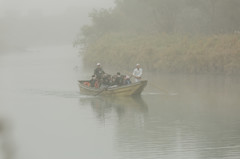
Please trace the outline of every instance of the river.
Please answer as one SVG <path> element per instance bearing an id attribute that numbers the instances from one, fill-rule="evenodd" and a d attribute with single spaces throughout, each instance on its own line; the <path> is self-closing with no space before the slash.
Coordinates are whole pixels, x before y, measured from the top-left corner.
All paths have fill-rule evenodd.
<path id="1" fill-rule="evenodd" d="M 222 158 L 235 159 L 240 157 L 240 78 L 216 75 L 153 75 L 145 73 L 143 77 L 149 81 L 141 97 L 135 98 L 114 98 L 85 96 L 80 94 L 77 83 L 78 79 L 88 79 L 93 72 L 87 71 L 81 66 L 81 59 L 78 55 L 77 50 L 70 45 L 58 46 L 31 48 L 24 52 L 16 52 L 0 54 L 0 155 L 0 159 L 120 159 L 191 159 Z"/>

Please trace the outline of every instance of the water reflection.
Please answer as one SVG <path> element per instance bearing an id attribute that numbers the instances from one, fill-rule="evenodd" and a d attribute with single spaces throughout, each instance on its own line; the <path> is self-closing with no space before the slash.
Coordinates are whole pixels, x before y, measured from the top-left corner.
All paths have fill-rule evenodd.
<path id="1" fill-rule="evenodd" d="M 204 80 L 192 83 L 188 82 L 183 85 L 188 87 L 175 96 L 162 94 L 156 95 L 146 93 L 141 98 L 111 98 L 97 97 L 85 99 L 80 99 L 80 106 L 88 106 L 92 108 L 92 112 L 101 123 L 110 123 L 114 129 L 114 148 L 119 159 L 137 159 L 142 158 L 146 159 L 165 158 L 169 159 L 176 158 L 204 159 L 207 158 L 237 158 L 240 154 L 240 117 L 238 114 L 240 111 L 239 102 L 239 89 L 230 87 L 232 83 L 224 83 L 219 79 L 207 86 Z"/>
<path id="2" fill-rule="evenodd" d="M 91 107 L 98 120 L 103 121 L 105 121 L 107 118 L 114 117 L 118 118 L 120 120 L 130 113 L 145 115 L 146 115 L 148 111 L 148 107 L 146 103 L 142 98 L 143 97 L 139 96 L 137 97 L 106 97 L 86 98 L 80 98 L 80 105 L 85 105 L 83 106 L 90 105 L 91 105 Z"/>
<path id="3" fill-rule="evenodd" d="M 88 79 L 82 76 L 90 77 L 89 72 L 80 71 L 76 77 L 72 70 L 78 62 L 73 62 L 76 60 L 75 53 L 60 47 L 55 50 L 42 48 L 38 54 L 18 54 L 0 58 L 0 72 L 1 76 L 0 81 L 0 113 L 6 114 L 8 119 L 15 125 L 13 132 L 9 130 L 7 122 L 0 119 L 0 159 L 12 159 L 14 150 L 14 158 L 23 159 L 33 158 L 38 159 L 42 158 L 61 159 L 69 158 L 74 159 L 84 158 L 89 159 L 101 158 L 108 159 L 154 159 L 158 158 L 171 159 L 179 159 L 232 158 L 239 158 L 240 154 L 240 97 L 240 78 L 198 75 L 194 76 L 178 75 L 144 75 L 150 81 L 140 98 L 112 98 L 80 95 L 77 85 L 77 79 Z M 15 144 L 18 150 L 12 149 L 11 143 Z M 152 83 L 160 88 L 153 88 Z M 11 142 L 12 136 L 12 132 L 15 139 Z"/>
<path id="4" fill-rule="evenodd" d="M 203 159 L 208 158 L 234 158 L 240 155 L 240 127 L 239 129 L 240 119 L 236 112 L 239 112 L 239 108 L 224 103 L 214 106 L 210 103 L 203 103 L 195 98 L 194 100 L 188 99 L 184 96 L 165 97 L 159 96 L 158 98 L 154 97 L 147 100 L 149 107 L 148 115 L 144 119 L 144 125 L 139 126 L 132 116 L 128 116 L 118 124 L 116 132 L 116 146 L 122 157 L 123 158 L 195 158 L 195 159 L 199 158 Z"/>

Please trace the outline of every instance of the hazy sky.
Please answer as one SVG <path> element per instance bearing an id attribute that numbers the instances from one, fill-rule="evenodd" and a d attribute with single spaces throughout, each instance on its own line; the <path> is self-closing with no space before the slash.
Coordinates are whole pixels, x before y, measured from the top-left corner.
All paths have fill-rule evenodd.
<path id="1" fill-rule="evenodd" d="M 78 8 L 89 8 L 90 10 L 93 8 L 108 8 L 112 6 L 113 6 L 114 0 L 0 0 L 0 16 L 3 16 L 10 12 L 16 11 L 19 15 L 19 13 L 24 15 L 34 10 L 38 10 L 38 11 L 49 15 L 54 14 L 58 14 L 64 12 L 65 10 L 73 7 Z"/>

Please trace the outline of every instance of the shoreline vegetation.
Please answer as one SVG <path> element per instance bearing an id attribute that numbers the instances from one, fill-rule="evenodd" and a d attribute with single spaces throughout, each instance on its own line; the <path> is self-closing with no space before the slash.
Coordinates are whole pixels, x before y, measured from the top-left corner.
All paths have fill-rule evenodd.
<path id="1" fill-rule="evenodd" d="M 240 74 L 240 34 L 230 34 L 193 36 L 174 34 L 171 35 L 166 33 L 149 35 L 126 35 L 115 33 L 104 35 L 88 47 L 83 53 L 83 59 L 84 65 L 90 67 L 97 62 L 101 62 L 105 67 L 109 67 L 117 69 L 122 68 L 120 69 L 130 70 L 134 67 L 136 63 L 140 63 L 143 68 L 146 71 L 162 73 L 187 73 L 191 74 L 200 73 L 222 74 L 229 75 Z"/>
<path id="2" fill-rule="evenodd" d="M 232 0 L 227 1 L 221 0 L 213 1 L 169 0 L 150 0 L 146 1 L 134 0 L 115 0 L 116 4 L 114 8 L 110 9 L 95 10 L 89 14 L 92 22 L 91 24 L 83 26 L 73 45 L 79 47 L 79 51 L 83 57 L 84 66 L 91 67 L 98 62 L 102 63 L 104 67 L 108 67 L 115 69 L 132 70 L 136 63 L 140 63 L 142 67 L 145 71 L 159 73 L 175 73 L 198 74 L 212 74 L 235 75 L 240 75 L 240 21 L 238 16 L 240 4 L 240 1 Z"/>

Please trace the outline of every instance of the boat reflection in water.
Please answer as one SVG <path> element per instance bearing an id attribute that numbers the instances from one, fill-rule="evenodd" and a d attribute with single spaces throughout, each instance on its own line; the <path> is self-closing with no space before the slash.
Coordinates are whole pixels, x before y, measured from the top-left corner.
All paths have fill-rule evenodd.
<path id="1" fill-rule="evenodd" d="M 85 98 L 80 98 L 80 104 L 84 106 L 91 105 L 91 107 L 99 120 L 104 121 L 109 118 L 116 118 L 120 119 L 127 115 L 133 116 L 135 115 L 142 116 L 141 118 L 148 113 L 148 107 L 144 100 L 143 100 L 141 96 L 135 96 L 133 97 L 105 97 Z"/>

